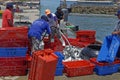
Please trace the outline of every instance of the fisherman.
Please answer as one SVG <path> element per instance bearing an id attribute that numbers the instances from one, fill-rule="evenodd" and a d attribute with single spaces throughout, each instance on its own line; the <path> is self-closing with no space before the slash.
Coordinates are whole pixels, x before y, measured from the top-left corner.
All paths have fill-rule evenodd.
<path id="1" fill-rule="evenodd" d="M 48 19 L 47 16 L 43 15 L 42 14 L 41 18 L 36 20 L 32 23 L 28 33 L 28 37 L 29 37 L 31 41 L 32 49 L 31 48 L 32 52 L 33 52 L 37 50 L 42 50 L 44 48 L 43 39 L 47 32 L 47 35 L 48 33 L 50 38 L 51 33 L 51 31 L 50 27 L 48 23 Z M 43 34 L 44 32 L 44 36 Z"/>
<path id="2" fill-rule="evenodd" d="M 118 17 L 119 20 L 116 26 L 115 27 L 113 32 L 112 33 L 112 34 L 116 34 L 120 35 L 120 11 L 119 9 L 115 15 Z"/>
<path id="3" fill-rule="evenodd" d="M 6 10 L 3 12 L 2 17 L 2 27 L 5 27 L 3 28 L 8 27 L 13 27 L 13 5 L 9 3 L 10 4 L 6 4 Z"/>
<path id="4" fill-rule="evenodd" d="M 51 43 L 55 37 L 56 35 L 62 43 L 62 46 L 65 46 L 65 43 L 62 37 L 61 36 L 60 32 L 59 31 L 59 26 L 57 17 L 54 13 L 50 13 L 52 12 L 48 9 L 46 9 L 45 12 L 46 16 L 47 15 L 49 22 L 49 23 L 51 30 Z"/>
<path id="5" fill-rule="evenodd" d="M 56 17 L 57 15 L 58 20 L 58 24 L 60 24 L 60 22 L 63 18 L 64 20 L 64 14 L 62 10 L 61 11 L 61 7 L 58 7 L 56 12 L 55 13 Z"/>

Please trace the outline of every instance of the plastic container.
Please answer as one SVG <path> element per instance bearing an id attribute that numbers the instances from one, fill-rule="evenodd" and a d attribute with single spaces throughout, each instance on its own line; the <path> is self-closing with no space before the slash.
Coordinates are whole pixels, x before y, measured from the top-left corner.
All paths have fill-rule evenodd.
<path id="1" fill-rule="evenodd" d="M 31 64 L 32 56 L 28 54 L 26 56 L 27 68 L 29 71 Z"/>
<path id="2" fill-rule="evenodd" d="M 102 75 L 100 76 L 105 75 L 107 75 L 112 74 L 118 72 L 120 65 L 120 60 L 118 59 L 114 59 L 116 60 L 112 63 L 104 62 L 99 62 L 95 59 L 97 58 L 91 58 L 90 61 L 95 64 L 95 68 L 94 71 L 95 71 L 97 75 Z"/>
<path id="3" fill-rule="evenodd" d="M 16 66 L 18 67 L 14 66 L 0 66 L 0 76 L 23 76 L 27 75 L 27 71 L 25 70 L 27 70 L 26 66 Z"/>
<path id="4" fill-rule="evenodd" d="M 104 40 L 103 44 L 99 52 L 99 54 L 97 58 L 97 61 L 103 61 L 110 62 L 114 62 L 115 59 L 120 45 L 120 40 L 118 36 L 114 35 L 109 35 L 111 36 L 106 36 Z"/>
<path id="5" fill-rule="evenodd" d="M 76 35 L 78 38 L 82 36 L 93 37 L 95 37 L 96 31 L 94 30 L 80 30 L 76 32 Z"/>
<path id="6" fill-rule="evenodd" d="M 1 35 L 0 40 L 5 40 L 18 39 L 27 39 L 28 37 L 28 27 L 24 26 L 20 26 L 22 27 L 10 27 L 4 28 L 0 28 L 0 37 Z"/>
<path id="7" fill-rule="evenodd" d="M 49 80 L 47 79 L 51 80 L 54 80 L 54 78 L 56 67 L 58 57 L 54 54 L 52 50 L 48 49 L 44 49 L 46 50 L 42 50 L 34 52 L 33 55 L 31 66 L 29 77 L 29 80 Z"/>
<path id="8" fill-rule="evenodd" d="M 84 42 L 93 43 L 95 42 L 95 38 L 96 32 L 95 30 L 80 30 L 76 32 L 76 38 L 79 39 L 80 42 Z"/>
<path id="9" fill-rule="evenodd" d="M 17 66 L 15 67 L 20 66 L 26 66 L 26 57 L 8 57 L 10 58 L 6 57 L 8 58 L 4 57 L 0 57 L 0 66 Z"/>
<path id="10" fill-rule="evenodd" d="M 110 65 L 110 64 L 106 66 L 100 66 L 96 65 L 95 70 L 93 71 L 95 71 L 97 75 L 102 75 L 100 76 L 104 75 L 107 75 L 112 74 L 118 72 L 119 68 L 119 64 Z"/>
<path id="11" fill-rule="evenodd" d="M 114 62 L 110 63 L 106 62 L 102 61 L 104 62 L 98 62 L 96 58 L 90 58 L 90 62 L 94 63 L 96 65 L 102 66 L 113 65 L 111 64 L 115 65 L 113 64 L 119 64 L 120 63 L 120 59 L 118 58 L 115 59 Z"/>
<path id="12" fill-rule="evenodd" d="M 17 41 L 12 40 L 14 41 L 10 41 L 2 40 L 4 41 L 0 41 L 0 47 L 28 47 L 29 43 L 28 44 L 28 40 L 23 40 L 19 41 L 15 40 Z"/>
<path id="13" fill-rule="evenodd" d="M 88 62 L 90 61 L 85 60 L 81 60 L 79 61 L 75 61 L 63 62 L 65 69 L 65 71 L 64 71 L 68 77 L 79 76 L 88 75 L 93 74 L 93 70 L 95 66 L 93 65 L 95 64 Z"/>
<path id="14" fill-rule="evenodd" d="M 64 66 L 61 66 L 56 68 L 55 76 L 62 76 L 63 74 L 63 72 Z"/>
<path id="15" fill-rule="evenodd" d="M 25 57 L 26 56 L 27 48 L 25 47 L 5 47 L 7 48 L 3 47 L 0 47 L 0 57 Z"/>
<path id="16" fill-rule="evenodd" d="M 62 61 L 64 58 L 64 57 L 63 53 L 59 52 L 55 52 L 55 53 L 58 57 L 57 67 L 63 66 Z"/>
<path id="17" fill-rule="evenodd" d="M 85 47 L 84 43 L 80 42 L 79 43 L 79 39 L 73 38 L 68 38 L 68 40 L 72 46 L 81 47 L 79 48 Z M 67 42 L 66 41 L 66 43 L 67 43 Z"/>

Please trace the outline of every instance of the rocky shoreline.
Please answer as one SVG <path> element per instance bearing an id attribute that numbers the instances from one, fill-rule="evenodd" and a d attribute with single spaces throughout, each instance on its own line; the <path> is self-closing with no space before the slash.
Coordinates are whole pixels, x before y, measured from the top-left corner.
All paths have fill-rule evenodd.
<path id="1" fill-rule="evenodd" d="M 84 14 L 106 14 L 110 15 L 115 14 L 118 9 L 120 9 L 120 6 L 82 6 L 78 5 L 80 6 L 72 6 L 71 9 L 71 13 L 75 13 Z"/>

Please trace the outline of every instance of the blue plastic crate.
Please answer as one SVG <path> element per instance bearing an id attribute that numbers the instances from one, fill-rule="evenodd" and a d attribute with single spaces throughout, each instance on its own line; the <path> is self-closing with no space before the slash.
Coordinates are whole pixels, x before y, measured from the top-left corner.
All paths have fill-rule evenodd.
<path id="1" fill-rule="evenodd" d="M 64 67 L 57 67 L 56 69 L 55 76 L 62 76 L 63 75 L 63 71 Z"/>
<path id="2" fill-rule="evenodd" d="M 58 61 L 57 66 L 59 66 L 59 67 L 63 65 L 62 62 L 63 58 L 64 60 L 64 55 L 60 52 L 55 52 L 55 53 L 58 57 Z"/>
<path id="3" fill-rule="evenodd" d="M 55 52 L 55 53 L 58 57 L 59 60 L 63 60 L 64 58 L 64 57 L 63 53 L 59 52 Z"/>
<path id="4" fill-rule="evenodd" d="M 118 72 L 120 65 L 120 64 L 112 64 L 110 65 L 104 66 L 100 66 L 96 65 L 94 71 L 95 71 L 97 75 L 101 75 L 102 76 L 112 74 Z"/>
<path id="5" fill-rule="evenodd" d="M 114 62 L 114 60 L 117 54 L 118 50 L 120 46 L 120 38 L 116 35 L 109 35 L 111 36 L 106 36 L 104 40 L 103 44 L 99 52 L 99 54 L 97 58 L 97 61 L 103 61 L 110 62 Z"/>
<path id="6" fill-rule="evenodd" d="M 26 56 L 27 48 L 25 47 L 9 47 L 3 48 L 5 47 L 0 47 L 0 57 L 22 57 Z"/>

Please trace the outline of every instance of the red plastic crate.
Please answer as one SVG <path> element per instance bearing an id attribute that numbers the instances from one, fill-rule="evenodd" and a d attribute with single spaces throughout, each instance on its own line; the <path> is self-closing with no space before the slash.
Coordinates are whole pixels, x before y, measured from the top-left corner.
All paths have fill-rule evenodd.
<path id="1" fill-rule="evenodd" d="M 65 71 L 63 71 L 67 74 L 65 75 L 69 77 L 79 76 L 91 74 L 93 74 L 93 70 L 95 66 L 94 64 L 89 62 L 90 61 L 84 60 L 80 60 L 82 61 L 75 61 L 63 62 L 63 64 L 65 67 Z"/>
<path id="2" fill-rule="evenodd" d="M 14 66 L 0 66 L 0 76 L 22 76 L 27 75 L 26 66 L 12 67 Z"/>
<path id="3" fill-rule="evenodd" d="M 31 64 L 32 59 L 31 55 L 27 54 L 26 56 L 27 68 L 29 71 Z"/>
<path id="4" fill-rule="evenodd" d="M 0 28 L 0 37 L 1 35 L 0 40 L 10 40 L 14 39 L 12 40 L 17 39 L 27 39 L 28 37 L 28 27 L 23 27 L 25 26 L 21 27 L 10 27 L 4 28 Z"/>
<path id="5" fill-rule="evenodd" d="M 85 42 L 94 43 L 96 38 L 94 36 L 93 38 L 91 37 L 92 38 L 88 37 L 81 36 L 83 37 L 79 37 L 79 41 L 81 42 Z"/>
<path id="6" fill-rule="evenodd" d="M 28 47 L 28 41 L 27 40 L 23 40 L 21 41 L 4 41 L 0 42 L 0 47 Z"/>
<path id="7" fill-rule="evenodd" d="M 54 44 L 53 48 L 54 52 L 58 51 L 62 52 L 64 48 L 64 46 L 62 46 L 62 44 L 60 40 L 56 37 L 55 36 Z"/>
<path id="8" fill-rule="evenodd" d="M 9 58 L 4 57 L 0 57 L 0 66 L 17 66 L 15 67 L 20 66 L 26 66 L 26 57 L 7 57 Z"/>
<path id="9" fill-rule="evenodd" d="M 49 42 L 45 42 L 44 49 L 50 49 L 54 50 L 54 46 L 55 46 L 54 42 L 48 43 Z"/>
<path id="10" fill-rule="evenodd" d="M 54 76 L 56 68 L 57 61 L 57 57 L 53 52 L 53 50 L 49 49 L 44 49 L 46 50 L 37 51 L 33 53 L 33 56 L 31 66 L 29 77 L 29 80 L 49 80 L 47 79 L 51 80 L 54 80 Z"/>
<path id="11" fill-rule="evenodd" d="M 79 39 L 80 42 L 85 42 L 94 43 L 95 41 L 95 37 L 96 31 L 94 30 L 80 30 L 76 32 L 76 36 L 78 40 Z"/>
<path id="12" fill-rule="evenodd" d="M 78 37 L 82 36 L 91 37 L 95 37 L 96 33 L 96 31 L 94 30 L 80 30 L 76 32 L 76 36 Z"/>
<path id="13" fill-rule="evenodd" d="M 75 38 L 68 38 L 69 43 L 70 42 L 74 42 L 73 41 L 79 42 L 79 39 Z"/>

